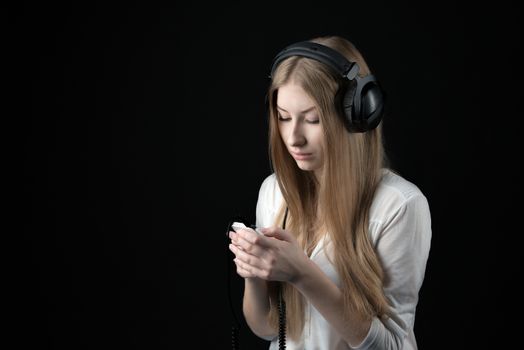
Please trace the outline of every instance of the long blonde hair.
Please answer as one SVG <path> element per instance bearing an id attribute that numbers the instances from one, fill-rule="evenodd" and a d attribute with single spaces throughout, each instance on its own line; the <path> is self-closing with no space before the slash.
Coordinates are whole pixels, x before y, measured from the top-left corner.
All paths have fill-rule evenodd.
<path id="1" fill-rule="evenodd" d="M 335 77 L 328 66 L 311 59 L 294 56 L 281 62 L 275 71 L 268 91 L 269 113 L 269 149 L 271 164 L 284 198 L 285 203 L 276 219 L 275 225 L 281 226 L 285 205 L 290 209 L 285 227 L 296 236 L 303 249 L 310 250 L 309 243 L 318 241 L 318 230 L 327 233 L 332 242 L 333 254 L 330 258 L 339 275 L 344 298 L 344 316 L 357 312 L 370 318 L 374 316 L 382 317 L 389 314 L 388 301 L 383 292 L 383 269 L 368 235 L 369 211 L 373 197 L 382 175 L 382 168 L 386 166 L 386 159 L 383 147 L 381 125 L 374 130 L 363 133 L 347 133 L 336 105 L 336 95 L 341 81 Z M 313 173 L 301 170 L 288 152 L 279 132 L 276 105 L 278 88 L 292 81 L 300 85 L 316 104 L 324 134 L 324 154 L 321 181 L 317 181 Z M 284 301 L 285 299 L 288 336 L 294 340 L 300 337 L 304 324 L 304 301 L 302 295 L 288 283 L 281 283 Z M 371 73 L 362 56 L 352 43 L 340 37 L 332 36 L 315 38 L 311 41 L 328 46 L 338 51 L 351 61 L 357 62 L 360 67 L 359 76 L 365 76 Z M 271 307 L 269 318 L 275 328 L 278 324 L 276 282 L 269 282 Z"/>

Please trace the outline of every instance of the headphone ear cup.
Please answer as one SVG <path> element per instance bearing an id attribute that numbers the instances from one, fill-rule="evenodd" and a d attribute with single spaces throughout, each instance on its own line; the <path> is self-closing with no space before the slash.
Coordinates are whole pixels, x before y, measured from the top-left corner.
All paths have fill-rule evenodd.
<path id="1" fill-rule="evenodd" d="M 359 121 L 364 131 L 372 130 L 377 127 L 381 120 L 383 115 L 384 109 L 385 97 L 384 92 L 375 80 L 367 83 L 363 88 L 360 95 L 360 110 L 361 114 Z"/>
<path id="2" fill-rule="evenodd" d="M 368 76 L 363 78 L 358 78 L 352 82 L 354 88 L 347 92 L 343 100 L 343 106 L 345 113 L 349 132 L 365 132 L 376 128 L 382 119 L 385 98 L 384 93 L 373 76 Z"/>

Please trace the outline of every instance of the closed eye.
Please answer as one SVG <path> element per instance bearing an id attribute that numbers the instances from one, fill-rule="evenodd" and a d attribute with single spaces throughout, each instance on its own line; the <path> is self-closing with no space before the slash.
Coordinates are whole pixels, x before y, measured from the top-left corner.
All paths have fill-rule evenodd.
<path id="1" fill-rule="evenodd" d="M 279 121 L 286 122 L 291 120 L 291 118 L 289 117 L 284 117 L 279 114 L 278 119 Z M 319 120 L 317 119 L 312 120 L 306 119 L 306 122 L 310 124 L 319 124 Z"/>

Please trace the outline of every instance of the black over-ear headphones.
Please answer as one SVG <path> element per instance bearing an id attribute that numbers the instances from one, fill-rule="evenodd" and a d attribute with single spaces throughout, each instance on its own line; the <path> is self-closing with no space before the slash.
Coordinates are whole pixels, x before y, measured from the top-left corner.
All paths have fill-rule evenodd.
<path id="1" fill-rule="evenodd" d="M 359 68 L 358 63 L 347 60 L 341 53 L 327 46 L 308 41 L 303 41 L 288 46 L 278 53 L 274 59 L 271 70 L 270 78 L 272 78 L 275 70 L 280 63 L 285 59 L 292 56 L 301 56 L 314 59 L 325 64 L 334 69 L 336 74 L 349 82 L 341 86 L 342 91 L 337 94 L 339 96 L 341 105 L 340 107 L 344 117 L 344 124 L 349 132 L 364 132 L 376 128 L 380 122 L 383 116 L 385 100 L 385 95 L 374 76 L 370 75 L 363 77 L 358 76 Z"/>

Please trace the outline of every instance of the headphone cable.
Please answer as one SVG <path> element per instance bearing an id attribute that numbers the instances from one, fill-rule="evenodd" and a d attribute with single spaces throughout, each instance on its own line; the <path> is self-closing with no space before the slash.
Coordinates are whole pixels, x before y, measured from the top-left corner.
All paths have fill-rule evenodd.
<path id="1" fill-rule="evenodd" d="M 231 295 L 231 285 L 232 281 L 231 277 L 232 265 L 232 260 L 230 255 L 229 244 L 229 232 L 231 228 L 232 222 L 233 221 L 229 221 L 226 233 L 227 242 L 226 246 L 227 268 L 227 291 L 228 301 L 233 318 L 234 322 L 231 329 L 231 344 L 233 350 L 240 350 L 239 343 L 239 334 L 240 324 L 237 318 L 234 310 L 233 303 Z"/>
<path id="2" fill-rule="evenodd" d="M 282 290 L 282 283 L 279 283 L 278 290 L 278 302 L 279 324 L 279 328 L 278 333 L 279 339 L 278 341 L 279 345 L 279 349 L 282 350 L 286 348 L 286 306 L 285 301 L 283 297 Z M 283 221 L 282 228 L 284 231 L 286 224 L 288 213 L 288 206 L 286 209 Z"/>

